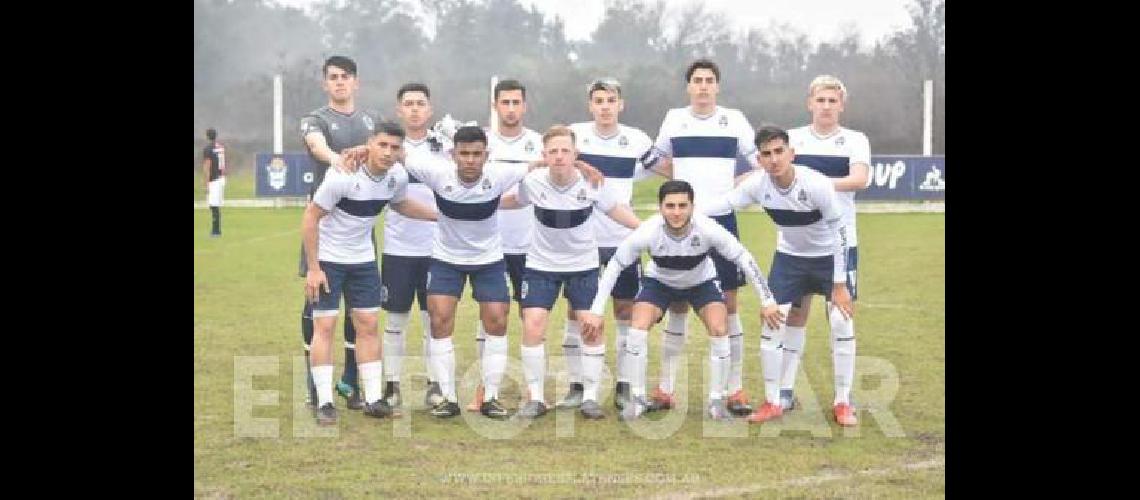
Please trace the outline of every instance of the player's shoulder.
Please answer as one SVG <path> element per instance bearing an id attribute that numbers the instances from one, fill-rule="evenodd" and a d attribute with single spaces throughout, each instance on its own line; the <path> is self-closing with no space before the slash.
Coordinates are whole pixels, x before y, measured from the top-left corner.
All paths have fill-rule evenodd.
<path id="1" fill-rule="evenodd" d="M 840 126 L 840 134 L 845 137 L 847 141 L 853 141 L 857 142 L 868 143 L 868 139 L 865 133 L 861 131 Z"/>
<path id="2" fill-rule="evenodd" d="M 399 182 L 408 182 L 410 176 L 408 172 L 404 166 L 399 163 L 395 163 L 390 169 L 389 175 L 391 175 Z"/>
<path id="3" fill-rule="evenodd" d="M 523 136 L 527 139 L 533 140 L 537 140 L 541 142 L 542 138 L 542 134 L 534 130 L 527 127 L 523 127 Z"/>
<path id="4" fill-rule="evenodd" d="M 584 136 L 587 134 L 592 134 L 592 127 L 593 123 L 589 121 L 583 121 L 570 124 L 567 127 L 573 131 L 576 136 L 576 139 L 580 140 Z"/>
<path id="5" fill-rule="evenodd" d="M 816 170 L 810 167 L 798 164 L 793 164 L 796 169 L 796 176 L 803 185 L 813 188 L 823 188 L 831 186 L 831 180 L 823 174 Z"/>
<path id="6" fill-rule="evenodd" d="M 787 132 L 790 139 L 794 139 L 803 137 L 810 136 L 810 125 L 803 125 L 805 126 L 796 127 L 788 129 Z"/>
<path id="7" fill-rule="evenodd" d="M 632 141 L 651 141 L 648 135 L 640 129 L 629 125 L 619 124 L 618 126 L 620 134 L 626 135 Z"/>

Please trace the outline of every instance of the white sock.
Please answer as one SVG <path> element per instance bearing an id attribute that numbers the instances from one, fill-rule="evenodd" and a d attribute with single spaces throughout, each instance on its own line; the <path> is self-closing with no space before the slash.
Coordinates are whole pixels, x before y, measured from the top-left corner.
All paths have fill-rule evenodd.
<path id="1" fill-rule="evenodd" d="M 709 353 L 710 365 L 710 373 L 709 396 L 710 400 L 721 399 L 725 393 L 724 389 L 726 380 L 728 376 L 731 363 L 731 355 L 730 342 L 726 336 L 720 337 L 710 337 L 710 349 Z"/>
<path id="2" fill-rule="evenodd" d="M 384 341 L 383 356 L 386 381 L 400 382 L 400 371 L 405 349 L 404 334 L 409 318 L 409 313 L 392 313 L 387 313 Z"/>
<path id="3" fill-rule="evenodd" d="M 605 360 L 605 351 L 606 347 L 604 343 L 597 345 L 583 345 L 583 355 L 582 363 L 583 371 L 584 389 L 583 398 L 584 401 L 597 401 L 598 389 Z"/>
<path id="4" fill-rule="evenodd" d="M 310 370 L 316 390 L 318 399 L 317 404 L 318 408 L 329 403 L 333 403 L 333 377 L 334 365 L 313 365 Z"/>
<path id="5" fill-rule="evenodd" d="M 856 347 L 855 335 L 853 329 L 853 320 L 845 318 L 838 308 L 834 308 L 828 303 L 831 332 L 831 338 L 834 374 L 835 397 L 834 404 L 849 403 L 851 387 L 854 374 L 854 366 Z"/>
<path id="6" fill-rule="evenodd" d="M 437 381 L 430 367 L 430 353 L 431 327 L 430 316 L 427 311 L 420 311 L 422 328 L 422 349 L 425 366 L 428 366 L 428 378 L 429 382 Z"/>
<path id="7" fill-rule="evenodd" d="M 524 377 L 530 392 L 530 400 L 535 401 L 545 401 L 544 394 L 545 368 L 546 363 L 545 354 L 545 347 L 543 343 L 536 346 L 521 346 L 521 355 L 524 371 Z M 490 399 L 489 395 L 486 399 Z"/>
<path id="8" fill-rule="evenodd" d="M 806 326 L 785 326 L 785 336 L 783 344 L 783 362 L 781 388 L 783 390 L 793 390 L 794 388 L 799 363 L 802 357 L 805 344 Z"/>
<path id="9" fill-rule="evenodd" d="M 646 361 L 648 348 L 647 343 L 647 331 L 630 327 L 629 334 L 625 351 L 626 358 L 623 367 L 626 372 L 626 377 L 630 382 L 631 396 L 645 396 Z"/>
<path id="10" fill-rule="evenodd" d="M 622 368 L 624 357 L 625 345 L 628 340 L 628 334 L 630 326 L 630 321 L 626 320 L 616 320 L 616 328 L 617 334 L 615 340 L 615 349 L 616 366 L 617 382 L 622 382 L 629 383 L 629 381 L 625 376 Z"/>
<path id="11" fill-rule="evenodd" d="M 765 391 L 765 398 L 767 402 L 778 405 L 783 353 L 781 346 L 785 332 L 785 324 L 781 324 L 778 329 L 772 330 L 766 325 L 762 325 L 760 348 L 760 354 Z M 785 313 L 789 307 L 781 306 L 780 310 Z"/>
<path id="12" fill-rule="evenodd" d="M 450 402 L 457 402 L 454 379 L 455 359 L 453 344 L 451 337 L 440 339 L 432 339 L 430 343 L 431 354 L 430 359 L 434 380 L 438 382 L 443 396 Z"/>
<path id="13" fill-rule="evenodd" d="M 358 370 L 363 387 L 364 401 L 370 404 L 375 402 L 381 399 L 383 394 L 384 368 L 382 360 L 375 361 L 358 364 Z"/>
<path id="14" fill-rule="evenodd" d="M 730 352 L 730 370 L 728 374 L 726 393 L 730 395 L 742 389 L 743 363 L 743 326 L 739 314 L 735 313 L 727 316 L 728 333 L 727 338 L 729 342 Z"/>
<path id="15" fill-rule="evenodd" d="M 485 347 L 485 342 L 487 335 L 483 324 L 481 320 L 477 320 L 477 332 L 476 334 L 478 359 L 482 360 L 484 355 Z"/>
<path id="16" fill-rule="evenodd" d="M 582 349 L 581 332 L 581 328 L 580 323 L 576 320 L 567 320 L 564 331 L 564 338 L 562 344 L 562 350 L 566 361 L 568 374 L 568 379 L 570 383 L 582 383 L 582 370 L 583 364 L 581 353 Z"/>
<path id="17" fill-rule="evenodd" d="M 685 341 L 684 333 L 678 334 L 674 331 L 666 329 L 662 333 L 660 375 L 659 385 L 662 391 L 671 394 L 674 392 L 674 385 L 678 364 L 678 359 L 683 349 Z"/>
<path id="18" fill-rule="evenodd" d="M 482 364 L 485 392 L 484 401 L 498 398 L 498 391 L 505 369 L 508 353 L 508 340 L 506 335 L 498 336 L 488 335 L 484 344 L 484 356 Z"/>

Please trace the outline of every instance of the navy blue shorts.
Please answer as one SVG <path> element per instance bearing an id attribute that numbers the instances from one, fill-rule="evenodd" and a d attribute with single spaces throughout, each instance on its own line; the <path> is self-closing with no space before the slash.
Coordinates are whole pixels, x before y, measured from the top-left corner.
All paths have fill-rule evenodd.
<path id="1" fill-rule="evenodd" d="M 715 266 L 717 274 L 722 290 L 731 291 L 735 290 L 747 282 L 746 281 L 743 273 L 735 263 L 723 257 L 714 249 L 708 252 Z M 731 213 L 723 215 L 710 217 L 726 229 L 739 240 L 739 235 L 735 213 Z"/>
<path id="2" fill-rule="evenodd" d="M 350 311 L 356 309 L 378 311 L 381 304 L 380 277 L 375 261 L 356 264 L 344 264 L 319 261 L 320 268 L 325 273 L 330 291 L 326 293 L 322 287 L 319 292 L 318 302 L 313 306 L 313 317 L 336 316 L 339 312 L 341 295 L 343 294 L 347 307 Z"/>
<path id="3" fill-rule="evenodd" d="M 526 272 L 526 254 L 504 254 L 504 259 L 511 284 L 512 290 L 511 298 L 521 303 L 521 289 L 523 278 Z"/>
<path id="4" fill-rule="evenodd" d="M 556 300 L 561 287 L 563 291 L 563 296 L 569 300 L 571 310 L 589 310 L 596 295 L 599 278 L 599 274 L 597 269 L 575 272 L 548 272 L 527 268 L 524 276 L 521 291 L 521 308 L 536 307 L 551 310 Z"/>
<path id="5" fill-rule="evenodd" d="M 640 286 L 641 268 L 641 263 L 640 260 L 622 270 L 611 292 L 611 298 L 618 299 L 630 300 L 635 297 Z M 598 248 L 600 264 L 603 269 L 609 262 L 616 251 L 614 247 Z"/>
<path id="6" fill-rule="evenodd" d="M 381 296 L 383 309 L 388 312 L 405 313 L 410 311 L 413 299 L 417 300 L 421 311 L 427 311 L 426 298 L 426 277 L 432 258 L 428 256 L 418 257 L 390 255 L 386 254 L 381 257 Z"/>
<path id="7" fill-rule="evenodd" d="M 724 302 L 724 296 L 716 281 L 711 279 L 691 288 L 681 289 L 675 289 L 653 278 L 643 277 L 641 281 L 641 288 L 636 297 L 635 302 L 648 302 L 665 311 L 671 302 L 688 302 L 694 310 L 698 311 L 707 304 L 711 302 Z"/>
<path id="8" fill-rule="evenodd" d="M 816 293 L 822 295 L 829 301 L 833 284 L 832 278 L 833 266 L 832 256 L 811 258 L 797 257 L 776 252 L 773 262 L 772 275 L 775 276 L 776 269 L 775 264 L 780 259 L 786 260 L 785 264 L 790 269 L 802 273 L 804 269 L 811 268 L 810 272 L 816 281 L 823 279 L 815 288 L 826 287 L 826 292 L 815 290 L 806 293 Z M 847 288 L 853 302 L 857 297 L 856 272 L 858 257 L 857 248 L 848 248 L 846 265 L 847 273 Z M 787 302 L 780 299 L 773 281 L 774 278 L 769 278 L 770 284 L 777 301 L 782 304 Z M 801 262 L 791 264 L 791 260 L 802 259 L 807 261 L 819 259 L 821 263 L 826 258 L 826 264 Z M 790 301 L 794 307 L 801 307 L 801 300 L 803 293 Z M 823 267 L 827 268 L 824 276 Z M 790 280 L 793 275 L 788 275 Z"/>
<path id="9" fill-rule="evenodd" d="M 426 280 L 427 294 L 448 295 L 460 298 L 465 284 L 469 276 L 473 290 L 472 297 L 479 302 L 509 302 L 510 298 L 507 287 L 506 266 L 502 260 L 482 265 L 467 265 L 453 264 L 432 258 Z"/>

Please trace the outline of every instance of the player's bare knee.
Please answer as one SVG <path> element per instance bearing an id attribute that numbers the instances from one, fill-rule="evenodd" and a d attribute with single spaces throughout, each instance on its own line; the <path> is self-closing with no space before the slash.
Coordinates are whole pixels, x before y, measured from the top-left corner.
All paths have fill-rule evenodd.
<path id="1" fill-rule="evenodd" d="M 630 321 L 632 317 L 633 305 L 632 301 L 620 300 L 622 301 L 614 300 L 614 315 L 617 320 L 624 321 Z"/>
<path id="2" fill-rule="evenodd" d="M 807 310 L 799 307 L 792 307 L 789 311 L 786 319 L 786 323 L 788 326 L 799 327 L 805 326 L 808 318 Z"/>

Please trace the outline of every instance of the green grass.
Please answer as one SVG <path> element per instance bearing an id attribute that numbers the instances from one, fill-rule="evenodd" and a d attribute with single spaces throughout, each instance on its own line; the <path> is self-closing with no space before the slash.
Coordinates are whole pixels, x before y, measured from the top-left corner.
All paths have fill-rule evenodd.
<path id="1" fill-rule="evenodd" d="M 224 195 L 224 199 L 249 199 L 256 198 L 255 193 L 255 178 L 251 169 L 231 169 L 226 176 L 226 183 Z M 205 190 L 205 184 L 202 173 L 200 168 L 195 170 L 194 175 L 194 201 L 205 201 L 206 197 Z"/>
<path id="2" fill-rule="evenodd" d="M 945 369 L 945 220 L 943 214 L 860 214 L 860 301 L 857 306 L 856 327 L 861 368 L 873 357 L 892 367 L 899 380 L 898 391 L 888 407 L 905 436 L 887 437 L 889 429 L 866 410 L 884 379 L 863 368 L 853 396 L 861 405 L 857 434 L 828 422 L 820 424 L 821 438 L 801 429 L 770 436 L 780 428 L 824 420 L 826 413 L 792 412 L 780 423 L 761 426 L 704 424 L 702 418 L 707 339 L 693 314 L 685 354 L 688 372 L 686 414 L 679 430 L 663 439 L 645 439 L 616 419 L 611 400 L 612 380 L 603 384 L 605 420 L 595 422 L 552 413 L 507 439 L 487 439 L 476 429 L 488 424 L 476 415 L 438 422 L 422 409 L 422 377 L 404 375 L 404 393 L 410 414 L 399 420 L 375 420 L 342 410 L 335 438 L 299 437 L 294 430 L 294 412 L 305 397 L 294 398 L 293 358 L 301 354 L 298 322 L 302 283 L 296 275 L 301 208 L 285 209 L 223 209 L 223 239 L 208 239 L 209 212 L 195 210 L 194 425 L 195 496 L 209 497 L 438 497 L 443 496 L 624 497 L 662 495 L 926 498 L 945 496 Z M 254 407 L 253 417 L 277 420 L 277 437 L 259 438 L 235 434 L 235 365 L 240 356 L 275 356 L 274 374 L 252 378 L 255 391 L 277 391 L 276 405 Z M 827 411 L 832 397 L 830 346 L 820 300 L 815 301 L 798 393 L 815 392 L 818 404 Z M 740 293 L 745 329 L 745 387 L 756 402 L 762 395 L 756 298 L 749 289 Z M 740 214 L 741 238 L 768 272 L 774 243 L 774 228 L 763 213 Z M 465 297 L 455 331 L 458 375 L 474 357 L 475 306 Z M 508 408 L 518 407 L 520 322 L 513 316 L 509 330 L 511 363 L 502 394 Z M 650 383 L 657 381 L 660 324 L 650 332 Z M 552 359 L 560 353 L 562 319 L 547 328 L 547 353 Z M 420 354 L 420 319 L 415 314 L 409 327 L 407 355 Z M 551 377 L 546 386 L 546 400 L 557 400 L 564 388 Z M 312 418 L 301 409 L 297 427 L 310 430 Z M 421 361 L 408 359 L 405 371 L 422 374 Z M 474 386 L 460 382 L 460 398 L 466 403 Z M 607 368 L 613 370 L 613 340 L 607 342 Z M 559 428 L 573 422 L 573 437 L 560 437 Z M 559 302 L 551 318 L 565 318 L 564 302 Z M 338 376 L 343 352 L 336 340 Z M 741 433 L 738 437 L 712 437 L 725 431 Z"/>

